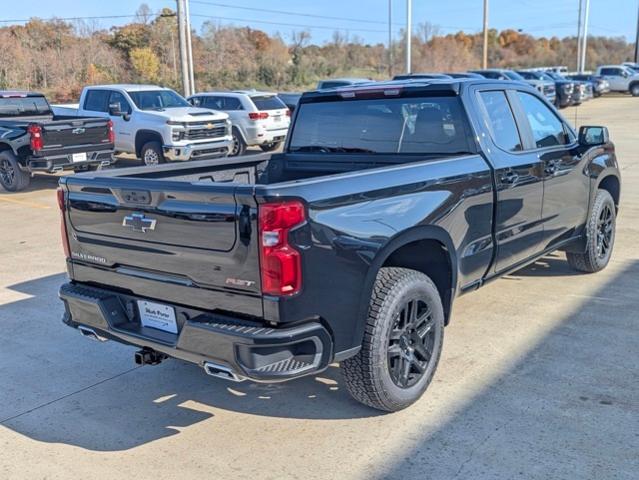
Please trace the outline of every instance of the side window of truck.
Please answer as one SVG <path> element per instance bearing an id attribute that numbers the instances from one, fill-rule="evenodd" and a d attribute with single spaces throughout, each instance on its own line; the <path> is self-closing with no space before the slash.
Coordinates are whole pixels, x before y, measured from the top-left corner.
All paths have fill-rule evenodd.
<path id="1" fill-rule="evenodd" d="M 487 113 L 492 137 L 496 145 L 507 151 L 521 151 L 523 148 L 519 132 L 509 103 L 504 91 L 482 91 L 480 96 Z"/>
<path id="2" fill-rule="evenodd" d="M 518 90 L 517 94 L 520 100 L 527 119 L 530 125 L 537 148 L 542 148 L 564 145 L 569 142 L 563 122 L 539 99 L 533 95 Z"/>
<path id="3" fill-rule="evenodd" d="M 111 91 L 105 90 L 87 90 L 84 106 L 84 110 L 100 112 L 108 112 L 108 99 Z"/>
<path id="4" fill-rule="evenodd" d="M 132 109 L 129 103 L 122 93 L 116 91 L 112 91 L 110 95 L 109 102 L 109 106 L 115 104 L 119 104 L 121 113 L 131 114 Z"/>

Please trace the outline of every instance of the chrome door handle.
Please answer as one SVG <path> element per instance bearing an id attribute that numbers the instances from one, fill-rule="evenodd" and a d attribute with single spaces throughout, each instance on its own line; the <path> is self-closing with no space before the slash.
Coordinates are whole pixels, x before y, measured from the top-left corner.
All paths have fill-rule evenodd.
<path id="1" fill-rule="evenodd" d="M 515 172 L 512 171 L 501 175 L 501 182 L 505 184 L 512 184 L 516 183 L 519 178 L 519 175 Z"/>
<path id="2" fill-rule="evenodd" d="M 545 173 L 549 175 L 554 175 L 559 169 L 559 162 L 557 161 L 551 161 L 546 164 L 546 165 L 544 169 Z"/>

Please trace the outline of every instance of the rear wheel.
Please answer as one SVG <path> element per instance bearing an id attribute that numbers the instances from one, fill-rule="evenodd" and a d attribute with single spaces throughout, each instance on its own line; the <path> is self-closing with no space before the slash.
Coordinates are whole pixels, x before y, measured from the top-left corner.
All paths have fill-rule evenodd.
<path id="1" fill-rule="evenodd" d="M 156 165 L 160 164 L 165 162 L 161 144 L 156 141 L 151 141 L 144 144 L 141 150 L 140 154 L 141 158 L 145 165 L 149 166 Z"/>
<path id="2" fill-rule="evenodd" d="M 270 152 L 275 150 L 279 148 L 282 143 L 283 142 L 279 141 L 278 142 L 274 142 L 267 144 L 263 145 L 259 145 L 263 152 Z"/>
<path id="3" fill-rule="evenodd" d="M 592 210 L 587 225 L 587 247 L 585 253 L 566 253 L 568 262 L 574 269 L 585 272 L 592 273 L 599 271 L 606 267 L 610 259 L 614 245 L 616 224 L 616 207 L 613 199 L 609 192 L 604 190 L 599 190 L 596 195 Z"/>
<path id="4" fill-rule="evenodd" d="M 371 407 L 390 412 L 400 410 L 407 407 L 419 399 L 430 384 L 440 357 L 443 339 L 444 321 L 443 307 L 437 288 L 427 276 L 414 270 L 393 267 L 380 269 L 374 287 L 362 347 L 357 355 L 344 361 L 341 366 L 347 388 L 355 399 Z"/>
<path id="5" fill-rule="evenodd" d="M 0 152 L 0 183 L 4 189 L 11 192 L 15 192 L 23 190 L 30 184 L 30 174 L 20 169 L 20 166 L 16 156 L 10 151 Z"/>
<path id="6" fill-rule="evenodd" d="M 630 86 L 630 91 L 631 95 L 635 97 L 639 96 L 639 83 L 635 83 Z"/>
<path id="7" fill-rule="evenodd" d="M 233 128 L 232 133 L 232 144 L 231 149 L 228 156 L 240 156 L 244 154 L 247 146 L 242 136 L 239 131 L 235 128 Z"/>

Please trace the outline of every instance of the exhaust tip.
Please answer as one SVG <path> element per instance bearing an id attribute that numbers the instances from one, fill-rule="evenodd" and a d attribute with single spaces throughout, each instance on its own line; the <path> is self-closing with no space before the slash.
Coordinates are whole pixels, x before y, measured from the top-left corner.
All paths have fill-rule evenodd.
<path id="1" fill-rule="evenodd" d="M 237 382 L 241 382 L 247 379 L 242 376 L 238 375 L 234 372 L 228 367 L 210 362 L 205 362 L 203 367 L 207 375 L 226 380 Z"/>
<path id="2" fill-rule="evenodd" d="M 77 327 L 82 336 L 83 336 L 92 340 L 100 342 L 106 342 L 108 339 L 105 337 L 98 334 L 91 328 L 80 325 L 80 326 Z"/>

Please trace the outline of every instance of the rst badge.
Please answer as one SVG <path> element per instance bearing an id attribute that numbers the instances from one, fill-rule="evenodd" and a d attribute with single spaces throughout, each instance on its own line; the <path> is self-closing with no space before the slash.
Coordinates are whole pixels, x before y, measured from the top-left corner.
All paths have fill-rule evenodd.
<path id="1" fill-rule="evenodd" d="M 145 233 L 150 230 L 154 230 L 156 225 L 156 219 L 148 218 L 144 214 L 140 213 L 133 213 L 124 217 L 122 224 L 123 226 L 132 228 L 135 231 Z"/>

